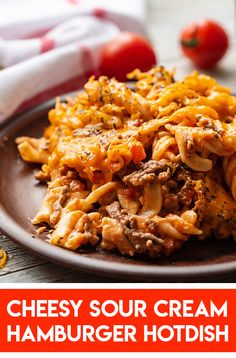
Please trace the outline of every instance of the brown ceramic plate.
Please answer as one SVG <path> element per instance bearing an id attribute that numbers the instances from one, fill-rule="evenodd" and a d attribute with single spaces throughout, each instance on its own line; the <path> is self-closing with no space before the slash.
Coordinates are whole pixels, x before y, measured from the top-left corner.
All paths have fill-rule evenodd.
<path id="1" fill-rule="evenodd" d="M 202 278 L 209 280 L 213 277 L 224 275 L 236 271 L 236 243 L 231 240 L 215 240 L 214 238 L 200 242 L 196 240 L 191 240 L 178 252 L 169 257 L 154 260 L 141 257 L 130 258 L 121 256 L 117 253 L 98 251 L 91 248 L 85 248 L 77 252 L 73 252 L 51 245 L 36 233 L 30 221 L 38 210 L 40 206 L 46 190 L 46 186 L 37 183 L 34 177 L 35 166 L 23 162 L 20 158 L 14 141 L 16 137 L 23 135 L 39 137 L 47 125 L 47 112 L 54 105 L 54 101 L 50 101 L 13 119 L 6 125 L 0 126 L 0 228 L 7 236 L 28 249 L 48 260 L 67 266 L 98 274 L 144 281 L 152 280 L 165 281 L 196 280 Z"/>

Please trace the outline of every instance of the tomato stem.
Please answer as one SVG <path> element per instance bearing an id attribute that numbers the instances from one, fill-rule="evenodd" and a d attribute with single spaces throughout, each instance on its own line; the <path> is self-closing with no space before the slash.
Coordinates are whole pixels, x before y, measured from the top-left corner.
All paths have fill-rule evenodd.
<path id="1" fill-rule="evenodd" d="M 190 38 L 192 39 L 185 40 L 181 40 L 181 42 L 182 46 L 190 48 L 196 47 L 198 44 L 198 40 L 195 38 Z"/>

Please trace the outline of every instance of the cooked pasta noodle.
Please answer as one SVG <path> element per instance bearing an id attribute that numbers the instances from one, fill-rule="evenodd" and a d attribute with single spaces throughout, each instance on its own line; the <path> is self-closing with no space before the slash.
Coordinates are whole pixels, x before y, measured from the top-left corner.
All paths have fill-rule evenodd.
<path id="1" fill-rule="evenodd" d="M 145 73 L 136 70 L 127 76 L 135 82 L 131 86 L 103 76 L 97 79 L 91 77 L 81 92 L 64 102 L 57 99 L 55 107 L 49 113 L 50 125 L 46 129 L 42 138 L 19 137 L 16 141 L 22 159 L 28 162 L 42 163 L 42 167 L 35 177 L 40 181 L 48 183 L 48 189 L 41 208 L 32 221 L 34 225 L 48 225 L 51 243 L 74 251 L 84 245 L 91 245 L 107 250 L 117 250 L 125 255 L 146 254 L 153 257 L 163 254 L 168 255 L 181 247 L 192 235 L 202 239 L 213 235 L 220 238 L 233 237 L 236 241 L 236 98 L 230 94 L 230 90 L 220 85 L 211 77 L 194 72 L 180 81 L 175 81 L 173 74 L 162 67 L 156 67 Z"/>

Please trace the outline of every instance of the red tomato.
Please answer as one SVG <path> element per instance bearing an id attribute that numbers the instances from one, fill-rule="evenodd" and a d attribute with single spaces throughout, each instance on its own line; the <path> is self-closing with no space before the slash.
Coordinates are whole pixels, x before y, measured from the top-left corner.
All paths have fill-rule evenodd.
<path id="1" fill-rule="evenodd" d="M 140 162 L 144 159 L 146 158 L 146 154 L 143 146 L 141 142 L 138 142 L 132 146 L 131 151 L 133 158 L 134 163 L 136 164 Z"/>
<path id="2" fill-rule="evenodd" d="M 182 31 L 180 39 L 183 52 L 188 57 L 189 57 L 196 66 L 203 69 L 214 67 L 218 61 L 222 58 L 226 51 L 228 47 L 228 37 L 224 29 L 218 24 L 210 20 L 205 20 L 197 22 L 193 22 Z"/>
<path id="3" fill-rule="evenodd" d="M 142 71 L 146 71 L 156 64 L 156 57 L 153 49 L 150 43 L 143 37 L 135 33 L 125 32 L 121 32 L 119 35 L 103 47 L 101 61 L 100 71 L 101 69 L 101 74 L 110 77 L 116 77 L 117 80 L 122 81 L 127 80 L 126 74 L 137 68 L 138 68 Z"/>

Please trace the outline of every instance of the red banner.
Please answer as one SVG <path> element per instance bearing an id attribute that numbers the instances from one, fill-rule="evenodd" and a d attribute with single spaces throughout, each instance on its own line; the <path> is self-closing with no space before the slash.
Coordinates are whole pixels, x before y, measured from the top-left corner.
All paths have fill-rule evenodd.
<path id="1" fill-rule="evenodd" d="M 182 352 L 186 351 L 219 352 L 236 352 L 235 330 L 236 318 L 235 302 L 236 298 L 236 291 L 231 289 L 90 289 L 0 289 L 0 352 L 7 352 L 50 352 L 115 352 L 119 351 L 132 352 Z"/>

